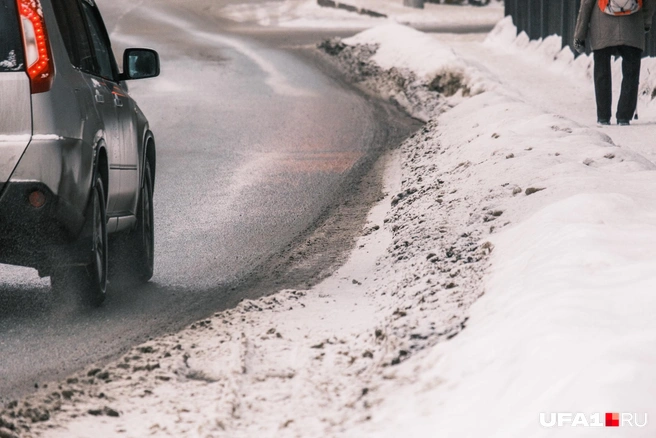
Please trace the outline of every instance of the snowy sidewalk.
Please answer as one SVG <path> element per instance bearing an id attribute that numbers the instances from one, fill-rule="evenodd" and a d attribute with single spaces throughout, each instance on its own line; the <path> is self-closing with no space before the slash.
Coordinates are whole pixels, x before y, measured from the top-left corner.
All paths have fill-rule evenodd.
<path id="1" fill-rule="evenodd" d="M 582 125 L 596 128 L 596 109 L 591 78 L 592 63 L 589 57 L 583 56 L 574 61 L 567 51 L 561 52 L 560 38 L 554 37 L 539 45 L 537 41 L 530 42 L 524 33 L 514 40 L 510 31 L 510 35 L 499 35 L 495 41 L 483 44 L 483 37 L 478 41 L 465 41 L 460 37 L 446 38 L 440 37 L 452 47 L 461 56 L 474 64 L 479 64 L 499 78 L 503 87 L 516 93 L 519 98 L 548 113 L 559 114 Z M 604 128 L 602 132 L 610 136 L 618 146 L 641 154 L 652 161 L 656 161 L 656 145 L 647 139 L 652 139 L 656 125 L 656 106 L 652 102 L 648 107 L 643 95 L 639 103 L 638 112 L 641 119 L 633 121 L 631 129 L 625 129 L 616 125 Z M 656 63 L 652 60 L 646 60 L 643 65 L 642 74 L 643 82 L 642 91 L 646 93 L 646 88 L 653 89 L 656 78 Z M 619 97 L 621 61 L 614 64 L 614 92 L 613 115 Z M 556 57 L 560 58 L 554 63 Z"/>

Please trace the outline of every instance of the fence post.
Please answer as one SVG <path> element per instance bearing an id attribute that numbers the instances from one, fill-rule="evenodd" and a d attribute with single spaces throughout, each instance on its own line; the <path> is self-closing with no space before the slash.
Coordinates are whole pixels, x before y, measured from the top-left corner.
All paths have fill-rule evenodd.
<path id="1" fill-rule="evenodd" d="M 563 47 L 570 45 L 570 41 L 569 22 L 568 18 L 571 13 L 571 0 L 561 0 L 562 7 L 561 30 L 560 34 L 562 38 L 562 43 Z"/>
<path id="2" fill-rule="evenodd" d="M 531 40 L 539 38 L 541 36 L 539 31 L 540 23 L 540 12 L 536 5 L 536 0 L 527 0 L 527 34 Z"/>
<path id="3" fill-rule="evenodd" d="M 656 28 L 654 28 L 648 34 L 646 39 L 645 56 L 656 56 Z"/>
<path id="4" fill-rule="evenodd" d="M 548 0 L 540 0 L 540 12 L 541 18 L 540 33 L 543 39 L 549 36 L 548 25 L 549 14 L 548 13 Z"/>
<path id="5" fill-rule="evenodd" d="M 525 4 L 519 5 L 519 1 L 516 1 L 516 9 L 515 14 L 516 20 L 515 24 L 518 30 L 518 33 L 521 33 L 523 31 L 528 33 L 528 21 L 529 9 L 530 5 L 528 4 L 528 0 L 524 0 L 521 2 Z"/>
<path id="6" fill-rule="evenodd" d="M 581 0 L 576 0 L 572 3 L 570 3 L 570 8 L 571 6 L 570 12 L 567 17 L 568 21 L 567 25 L 569 30 L 569 34 L 567 43 L 570 47 L 572 51 L 576 54 L 576 53 L 573 47 L 573 42 L 575 31 L 577 18 L 580 7 Z"/>

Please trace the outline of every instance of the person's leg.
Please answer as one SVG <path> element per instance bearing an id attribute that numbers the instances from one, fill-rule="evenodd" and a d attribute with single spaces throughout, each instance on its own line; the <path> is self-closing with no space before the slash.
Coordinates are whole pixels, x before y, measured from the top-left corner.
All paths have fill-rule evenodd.
<path id="1" fill-rule="evenodd" d="M 611 117 L 612 93 L 611 57 L 614 49 L 614 46 L 594 51 L 594 80 L 597 109 L 597 118 L 599 122 L 609 122 Z"/>
<path id="2" fill-rule="evenodd" d="M 621 92 L 616 115 L 619 122 L 629 122 L 633 117 L 636 110 L 638 98 L 640 74 L 642 51 L 638 48 L 627 46 L 620 46 L 620 53 L 622 57 L 622 71 L 623 77 L 622 81 Z"/>

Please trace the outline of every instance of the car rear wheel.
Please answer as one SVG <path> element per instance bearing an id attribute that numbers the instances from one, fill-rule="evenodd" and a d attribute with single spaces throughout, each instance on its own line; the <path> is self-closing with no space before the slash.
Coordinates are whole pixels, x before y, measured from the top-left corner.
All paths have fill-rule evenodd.
<path id="1" fill-rule="evenodd" d="M 137 226 L 128 233 L 118 236 L 113 243 L 112 252 L 113 256 L 112 267 L 112 278 L 120 282 L 137 283 L 146 283 L 152 278 L 154 270 L 154 239 L 153 180 L 150 164 L 146 161 L 144 169 L 144 180 L 140 191 L 137 212 Z"/>
<path id="2" fill-rule="evenodd" d="M 107 223 L 104 187 L 102 179 L 98 176 L 92 190 L 92 197 L 90 205 L 91 233 L 90 240 L 86 238 L 90 245 L 91 253 L 90 262 L 84 266 L 77 266 L 58 268 L 51 277 L 51 284 L 56 297 L 68 296 L 72 293 L 79 296 L 84 303 L 96 307 L 100 305 L 105 300 L 108 281 L 108 246 Z"/>

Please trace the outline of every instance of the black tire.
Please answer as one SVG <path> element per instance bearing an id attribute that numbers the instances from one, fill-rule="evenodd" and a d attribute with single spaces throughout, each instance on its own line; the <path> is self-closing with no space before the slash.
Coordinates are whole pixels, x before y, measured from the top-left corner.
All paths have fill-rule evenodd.
<path id="1" fill-rule="evenodd" d="M 144 169 L 144 179 L 140 191 L 137 209 L 137 226 L 128 233 L 118 236 L 113 243 L 112 252 L 113 257 L 112 276 L 120 283 L 126 282 L 131 283 L 146 283 L 152 278 L 154 270 L 154 225 L 153 202 L 153 179 L 150 164 L 146 161 Z"/>
<path id="2" fill-rule="evenodd" d="M 92 189 L 89 210 L 91 231 L 90 236 L 82 237 L 86 241 L 85 245 L 89 245 L 91 254 L 87 265 L 58 268 L 51 277 L 51 286 L 56 297 L 63 298 L 77 295 L 84 304 L 94 307 L 100 306 L 106 297 L 108 278 L 108 241 L 107 228 L 106 201 L 103 182 L 98 176 Z"/>
<path id="3" fill-rule="evenodd" d="M 108 263 L 109 253 L 107 227 L 106 200 L 102 178 L 97 177 L 94 185 L 92 202 L 93 216 L 92 249 L 92 262 L 87 267 L 88 280 L 90 281 L 88 292 L 88 296 L 90 304 L 98 306 L 105 300 L 108 280 Z"/>

